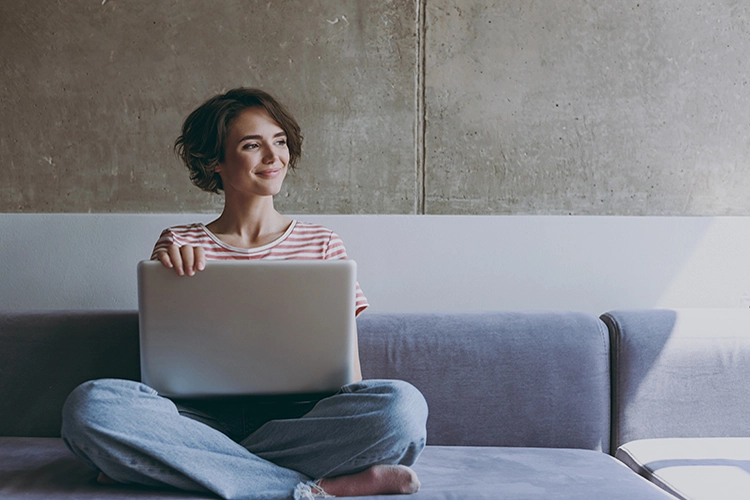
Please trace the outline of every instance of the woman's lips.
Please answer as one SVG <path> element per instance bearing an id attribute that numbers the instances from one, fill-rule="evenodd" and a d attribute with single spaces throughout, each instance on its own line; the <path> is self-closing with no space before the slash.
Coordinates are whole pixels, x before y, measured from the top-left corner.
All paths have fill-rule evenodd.
<path id="1" fill-rule="evenodd" d="M 256 175 L 260 177 L 267 178 L 272 178 L 276 177 L 281 173 L 282 169 L 278 168 L 280 169 L 268 169 L 256 172 Z"/>

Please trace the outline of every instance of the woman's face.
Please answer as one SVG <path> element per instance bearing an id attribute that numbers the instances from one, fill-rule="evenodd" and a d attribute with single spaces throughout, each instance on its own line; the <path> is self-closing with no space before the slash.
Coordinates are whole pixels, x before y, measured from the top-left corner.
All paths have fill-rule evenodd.
<path id="1" fill-rule="evenodd" d="M 240 113 L 232 123 L 226 140 L 224 161 L 217 165 L 216 170 L 220 175 L 225 193 L 234 193 L 253 196 L 273 196 L 279 192 L 287 172 L 287 165 L 289 161 L 289 153 L 286 134 L 264 108 L 249 108 Z"/>

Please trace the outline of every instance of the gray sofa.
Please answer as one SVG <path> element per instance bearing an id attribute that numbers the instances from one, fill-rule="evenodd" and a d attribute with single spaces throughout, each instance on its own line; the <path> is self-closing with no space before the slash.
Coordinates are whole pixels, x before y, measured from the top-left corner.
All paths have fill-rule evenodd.
<path id="1" fill-rule="evenodd" d="M 675 463 L 688 465 L 705 460 L 709 465 L 748 468 L 743 446 L 750 435 L 748 376 L 750 372 L 750 311 L 631 311 L 607 313 L 602 319 L 576 312 L 515 312 L 423 314 L 363 314 L 358 321 L 362 367 L 365 378 L 398 378 L 411 382 L 423 392 L 429 405 L 428 445 L 415 467 L 423 484 L 413 500 L 484 499 L 670 499 L 673 493 L 689 499 L 698 482 L 691 476 L 667 474 Z M 94 472 L 76 460 L 59 439 L 60 409 L 69 391 L 84 380 L 106 377 L 139 379 L 137 312 L 0 313 L 0 499 L 214 498 L 206 495 L 128 486 L 97 485 Z M 714 482 L 714 488 L 737 493 L 737 477 Z"/>
<path id="2" fill-rule="evenodd" d="M 616 457 L 643 476 L 679 498 L 695 500 L 738 500 L 750 498 L 750 309 L 689 309 L 683 310 L 616 311 L 601 316 L 611 333 L 613 367 L 613 406 L 612 449 Z"/>

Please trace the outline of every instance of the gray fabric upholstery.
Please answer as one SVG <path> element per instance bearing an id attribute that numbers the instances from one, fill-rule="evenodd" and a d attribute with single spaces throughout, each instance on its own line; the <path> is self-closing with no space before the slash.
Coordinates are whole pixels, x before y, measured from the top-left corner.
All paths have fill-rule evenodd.
<path id="1" fill-rule="evenodd" d="M 66 312 L 55 313 L 0 313 L 0 436 L 59 436 L 62 404 L 70 391 L 79 384 L 92 378 L 113 377 L 138 380 L 140 376 L 138 340 L 138 312 L 116 312 L 98 311 Z"/>
<path id="2" fill-rule="evenodd" d="M 750 377 L 750 310 L 745 309 L 614 311 L 601 316 L 610 329 L 613 353 L 613 425 L 612 444 L 613 450 L 625 443 L 638 439 L 677 437 L 750 437 L 750 392 L 747 388 Z"/>
<path id="3" fill-rule="evenodd" d="M 601 500 L 663 500 L 672 498 L 608 455 L 588 450 L 516 448 L 433 447 L 429 446 L 414 468 L 422 483 L 422 489 L 414 496 L 379 496 L 357 497 L 363 500 L 411 499 L 416 500 L 536 500 L 542 498 L 549 500 Z M 150 500 L 169 498 L 191 499 L 216 498 L 194 494 L 127 486 L 101 486 L 94 481 L 95 474 L 73 456 L 58 438 L 0 438 L 0 498 L 7 500 L 33 499 L 38 500 L 70 500 L 127 499 Z"/>
<path id="4" fill-rule="evenodd" d="M 750 497 L 750 438 L 663 438 L 631 441 L 617 449 L 616 457 L 643 476 L 679 498 L 685 500 L 745 500 Z"/>
<path id="5" fill-rule="evenodd" d="M 609 338 L 603 321 L 589 315 L 570 312 L 502 313 L 364 314 L 358 321 L 362 367 L 365 378 L 398 378 L 412 382 L 424 393 L 430 407 L 427 448 L 415 467 L 424 487 L 415 500 L 576 498 L 583 499 L 655 499 L 671 497 L 608 455 L 595 450 L 609 450 L 610 410 Z M 83 380 L 106 377 L 139 379 L 138 331 L 137 312 L 0 313 L 0 394 L 3 398 L 3 410 L 0 414 L 0 436 L 58 436 L 61 408 L 66 395 Z M 94 483 L 95 473 L 74 458 L 58 437 L 0 437 L 0 499 L 205 498 L 194 494 L 134 487 L 106 487 Z"/>
<path id="6" fill-rule="evenodd" d="M 402 314 L 363 314 L 358 321 L 363 375 L 367 378 L 395 378 L 409 381 L 422 391 L 429 405 L 428 445 L 560 447 L 608 451 L 610 421 L 609 346 L 605 325 L 593 316 L 571 312 L 494 312 L 490 313 Z"/>

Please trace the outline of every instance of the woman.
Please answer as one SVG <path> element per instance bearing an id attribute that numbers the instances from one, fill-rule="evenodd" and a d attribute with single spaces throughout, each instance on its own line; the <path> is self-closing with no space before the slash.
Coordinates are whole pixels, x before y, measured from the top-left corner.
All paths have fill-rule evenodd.
<path id="1" fill-rule="evenodd" d="M 420 392 L 406 382 L 385 380 L 362 381 L 357 353 L 355 361 L 357 381 L 343 387 L 334 395 L 314 402 L 232 397 L 218 401 L 175 401 L 159 396 L 152 388 L 133 381 L 107 379 L 86 382 L 73 391 L 63 407 L 62 436 L 71 451 L 99 472 L 99 483 L 131 483 L 212 492 L 226 499 L 273 499 L 413 493 L 420 487 L 411 466 L 425 445 L 426 404 Z M 219 218 L 207 225 L 195 224 L 167 228 L 156 243 L 152 257 L 182 276 L 191 276 L 204 269 L 209 259 L 346 259 L 344 245 L 336 234 L 321 226 L 292 220 L 274 210 L 273 197 L 279 192 L 288 170 L 295 167 L 301 153 L 302 138 L 296 121 L 271 95 L 256 89 L 238 88 L 208 100 L 187 117 L 175 146 L 195 185 L 209 192 L 225 192 L 224 208 Z M 368 304 L 358 285 L 355 315 L 361 313 Z"/>

